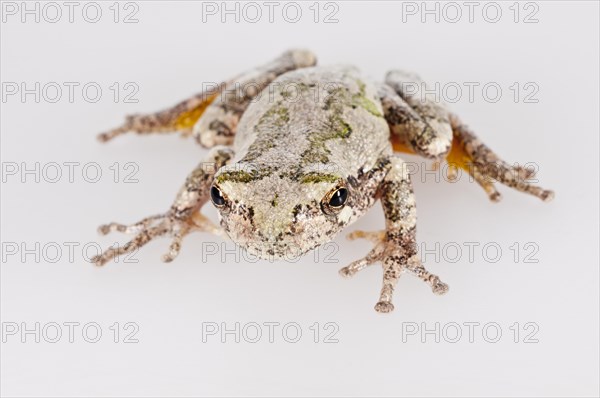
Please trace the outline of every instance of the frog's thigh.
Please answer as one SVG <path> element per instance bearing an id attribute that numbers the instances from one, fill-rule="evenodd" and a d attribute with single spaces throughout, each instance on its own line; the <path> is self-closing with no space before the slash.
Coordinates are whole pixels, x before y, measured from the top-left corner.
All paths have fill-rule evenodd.
<path id="1" fill-rule="evenodd" d="M 441 105 L 427 98 L 422 99 L 407 93 L 406 87 L 423 84 L 418 77 L 399 71 L 390 71 L 386 77 L 386 84 L 380 89 L 380 96 L 384 108 L 384 112 L 394 139 L 397 143 L 422 156 L 430 158 L 440 158 L 449 152 L 452 141 L 452 129 L 450 125 L 448 111 Z"/>
<path id="2" fill-rule="evenodd" d="M 228 84 L 225 89 L 208 107 L 202 116 L 193 127 L 193 136 L 203 147 L 211 147 L 215 145 L 230 145 L 233 141 L 238 122 L 248 106 L 257 95 L 275 79 L 286 72 L 315 65 L 316 61 L 315 55 L 306 50 L 289 50 L 268 64 L 258 67 L 238 77 Z"/>
<path id="3" fill-rule="evenodd" d="M 98 140 L 107 141 L 117 136 L 130 132 L 141 134 L 181 132 L 185 137 L 193 133 L 199 143 L 207 147 L 211 147 L 218 144 L 231 144 L 237 122 L 251 100 L 267 85 L 278 76 L 291 70 L 314 65 L 317 58 L 310 52 L 305 50 L 289 50 L 270 63 L 223 83 L 206 84 L 208 89 L 171 107 L 155 113 L 129 115 L 122 125 L 99 135 Z"/>

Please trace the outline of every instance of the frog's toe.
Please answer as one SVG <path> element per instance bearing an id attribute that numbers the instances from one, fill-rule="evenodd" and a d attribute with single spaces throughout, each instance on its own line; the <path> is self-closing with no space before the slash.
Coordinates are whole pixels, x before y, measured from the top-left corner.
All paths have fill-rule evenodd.
<path id="1" fill-rule="evenodd" d="M 100 254 L 92 258 L 91 262 L 97 266 L 103 266 L 109 261 L 121 255 L 134 252 L 155 238 L 164 235 L 169 231 L 168 227 L 163 224 L 165 223 L 160 223 L 159 225 L 145 229 L 137 234 L 135 237 L 125 244 L 109 248 Z"/>
<path id="2" fill-rule="evenodd" d="M 492 179 L 488 177 L 485 173 L 484 174 L 478 166 L 472 165 L 468 170 L 469 175 L 482 187 L 492 202 L 499 202 L 502 198 L 501 194 L 497 189 Z"/>
<path id="3" fill-rule="evenodd" d="M 536 174 L 536 170 L 534 167 L 528 166 L 523 166 L 518 165 L 514 166 L 514 168 L 518 173 L 519 177 L 526 180 L 534 178 Z"/>
<path id="4" fill-rule="evenodd" d="M 365 231 L 357 230 L 346 235 L 346 238 L 349 240 L 355 240 L 361 238 L 363 238 L 366 233 Z"/>
<path id="5" fill-rule="evenodd" d="M 215 232 L 219 229 L 202 216 L 181 218 L 171 210 L 165 213 L 147 217 L 134 224 L 128 225 L 116 223 L 105 224 L 99 227 L 99 232 L 104 235 L 114 231 L 137 234 L 130 241 L 121 246 L 109 248 L 99 255 L 94 257 L 91 262 L 99 266 L 104 265 L 109 261 L 121 255 L 135 251 L 157 237 L 168 235 L 172 236 L 172 240 L 167 253 L 162 256 L 163 262 L 171 262 L 177 257 L 181 249 L 183 238 L 193 231 Z"/>
<path id="6" fill-rule="evenodd" d="M 172 262 L 179 254 L 181 247 L 183 238 L 192 230 L 192 226 L 189 224 L 183 224 L 181 228 L 175 232 L 171 243 L 169 248 L 169 252 L 163 255 L 162 260 L 165 262 Z"/>
<path id="7" fill-rule="evenodd" d="M 448 292 L 449 290 L 449 286 L 446 284 L 438 280 L 438 282 L 433 285 L 432 288 L 432 292 L 437 295 L 442 295 Z"/>
<path id="8" fill-rule="evenodd" d="M 378 250 L 385 235 L 385 231 L 368 231 L 356 230 L 347 235 L 348 240 L 362 239 L 366 239 L 370 241 L 375 245 L 374 249 L 370 251 L 368 255 L 358 260 L 354 261 L 347 266 L 340 269 L 339 274 L 344 277 L 351 277 L 359 271 L 380 260 L 379 255 L 381 250 Z"/>
<path id="9" fill-rule="evenodd" d="M 366 239 L 370 241 L 375 244 L 380 243 L 385 237 L 385 231 L 367 231 L 357 230 L 352 232 L 347 235 L 347 239 L 351 240 L 362 239 Z"/>
<path id="10" fill-rule="evenodd" d="M 355 273 L 355 271 L 352 271 L 348 266 L 342 268 L 338 271 L 341 276 L 347 278 L 352 277 Z"/>
<path id="11" fill-rule="evenodd" d="M 550 190 L 545 190 L 540 193 L 540 197 L 544 202 L 548 202 L 554 199 L 555 193 L 554 195 L 554 191 Z"/>
<path id="12" fill-rule="evenodd" d="M 374 262 L 370 262 L 366 257 L 359 260 L 353 262 L 347 266 L 340 269 L 339 272 L 340 275 L 347 278 L 354 276 L 357 272 L 365 268 Z"/>
<path id="13" fill-rule="evenodd" d="M 394 306 L 391 302 L 387 301 L 379 301 L 374 307 L 377 312 L 382 313 L 389 313 L 393 311 L 394 310 Z"/>
<path id="14" fill-rule="evenodd" d="M 101 225 L 98 228 L 98 233 L 101 235 L 106 235 L 112 232 L 116 231 L 123 232 L 125 233 L 131 229 L 131 225 L 122 224 L 114 222 L 109 223 Z"/>
<path id="15" fill-rule="evenodd" d="M 429 272 L 424 267 L 417 258 L 413 263 L 410 263 L 405 266 L 405 270 L 409 272 L 420 279 L 428 284 L 431 288 L 433 293 L 437 295 L 442 295 L 448 292 L 449 287 L 446 283 L 442 282 L 440 278 L 436 275 Z"/>
<path id="16" fill-rule="evenodd" d="M 113 222 L 106 224 L 104 224 L 98 227 L 98 233 L 102 235 L 106 235 L 112 232 L 116 231 L 128 234 L 135 233 L 139 232 L 145 229 L 156 220 L 164 218 L 164 214 L 152 215 L 154 216 L 147 217 L 136 223 L 132 224 L 124 224 Z"/>

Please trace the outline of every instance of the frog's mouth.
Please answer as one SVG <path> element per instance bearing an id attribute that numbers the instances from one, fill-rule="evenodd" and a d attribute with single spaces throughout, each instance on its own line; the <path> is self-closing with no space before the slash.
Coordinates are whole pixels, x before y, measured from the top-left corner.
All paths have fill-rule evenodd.
<path id="1" fill-rule="evenodd" d="M 254 242 L 246 242 L 243 244 L 239 244 L 246 250 L 249 255 L 265 260 L 275 261 L 276 260 L 280 260 L 293 262 L 310 250 L 312 248 L 304 248 L 289 242 L 274 242 L 274 243 L 262 241 L 258 241 Z"/>

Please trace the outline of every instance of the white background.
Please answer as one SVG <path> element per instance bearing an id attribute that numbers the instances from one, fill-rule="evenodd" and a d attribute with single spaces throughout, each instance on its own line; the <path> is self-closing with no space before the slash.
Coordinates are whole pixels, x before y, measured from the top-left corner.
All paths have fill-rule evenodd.
<path id="1" fill-rule="evenodd" d="M 36 103 L 33 95 L 3 97 L 1 113 L 1 151 L 3 167 L 19 166 L 16 176 L 3 172 L 1 216 L 2 220 L 1 316 L 4 329 L 17 323 L 19 333 L 2 335 L 1 392 L 3 396 L 58 396 L 351 395 L 404 396 L 599 395 L 598 292 L 598 68 L 598 3 L 536 2 L 538 23 L 523 23 L 523 18 L 536 9 L 521 5 L 517 24 L 511 2 L 498 2 L 503 14 L 497 24 L 485 21 L 480 3 L 470 24 L 465 5 L 458 23 L 403 14 L 400 2 L 337 2 L 337 23 L 322 23 L 327 11 L 322 4 L 318 24 L 309 3 L 301 3 L 302 17 L 298 23 L 286 22 L 279 6 L 271 24 L 264 5 L 262 21 L 254 23 L 209 15 L 204 23 L 201 4 L 189 2 L 137 2 L 136 24 L 114 23 L 111 3 L 101 3 L 103 14 L 98 24 L 83 20 L 81 3 L 69 24 L 66 6 L 57 24 L 4 14 L 1 33 L 1 81 L 21 84 L 79 82 L 71 104 L 66 87 L 58 103 L 49 103 L 50 92 Z M 325 260 L 331 248 L 293 263 L 255 262 L 221 253 L 203 258 L 203 241 L 233 249 L 233 245 L 202 233 L 188 236 L 179 259 L 167 266 L 159 260 L 169 243 L 164 239 L 153 242 L 134 256 L 138 263 L 110 263 L 100 270 L 83 260 L 81 247 L 94 241 L 105 247 L 126 236 L 98 237 L 95 227 L 107 221 L 134 222 L 145 216 L 166 210 L 187 174 L 207 152 L 192 141 L 174 135 L 124 136 L 104 146 L 95 140 L 95 134 L 119 124 L 125 114 L 158 110 L 196 93 L 204 82 L 221 81 L 269 60 L 290 47 L 308 47 L 318 54 L 320 64 L 353 63 L 371 77 L 382 78 L 386 70 L 399 67 L 417 72 L 430 82 L 479 82 L 472 103 L 465 95 L 451 106 L 495 151 L 509 161 L 538 163 L 540 184 L 557 192 L 551 204 L 501 187 L 502 203 L 490 204 L 480 187 L 464 178 L 454 184 L 418 173 L 414 178 L 419 214 L 418 240 L 430 251 L 447 246 L 447 253 L 426 254 L 425 265 L 452 287 L 446 297 L 434 296 L 424 283 L 406 274 L 397 285 L 394 312 L 385 316 L 374 312 L 383 272 L 376 265 L 346 281 L 336 271 L 369 251 L 370 243 L 335 239 L 339 251 Z M 280 322 L 272 343 L 265 326 L 259 343 L 208 335 L 202 342 L 202 324 L 210 321 L 220 324 Z M 53 163 L 80 162 L 71 184 L 64 166 L 58 183 L 21 174 L 21 161 L 28 169 Z M 61 340 L 53 344 L 54 328 L 36 344 L 34 335 L 21 335 L 22 327 L 33 328 L 38 324 L 80 322 L 71 344 L 63 324 Z M 135 82 L 139 103 L 114 102 L 111 84 Z M 383 213 L 378 205 L 348 231 L 383 229 Z M 510 85 L 535 82 L 537 103 L 514 102 Z M 285 342 L 280 328 L 291 321 L 300 325 L 303 333 L 299 343 Z M 100 101 L 91 104 L 81 96 L 81 87 L 91 81 L 104 89 Z M 95 161 L 104 172 L 98 184 L 84 181 L 81 167 Z M 98 343 L 85 342 L 80 327 L 94 321 L 104 332 Z M 481 85 L 495 81 L 504 91 L 495 104 L 482 97 Z M 6 247 L 34 248 L 37 241 L 50 250 L 39 256 L 7 253 Z M 138 324 L 137 343 L 124 343 L 124 323 Z M 126 162 L 138 164 L 137 183 L 123 183 Z M 503 250 L 496 263 L 485 259 L 482 247 L 489 243 Z M 337 323 L 336 343 L 324 343 L 324 323 Z M 503 333 L 497 344 L 485 341 L 495 337 L 494 328 L 482 335 L 482 325 L 496 323 Z M 528 321 L 534 324 L 537 343 L 525 343 Z M 423 328 L 434 329 L 437 322 L 445 334 L 420 336 Z M 471 343 L 464 322 L 479 322 Z M 462 337 L 453 344 L 452 321 L 461 326 Z M 122 329 L 117 344 L 109 327 L 117 321 Z M 110 166 L 117 161 L 122 169 L 116 184 Z M 311 324 L 320 322 L 319 342 L 315 344 Z M 477 242 L 473 260 L 469 259 L 466 242 Z M 74 260 L 68 257 L 67 242 L 77 244 Z M 420 330 L 415 336 L 402 333 L 415 325 Z M 519 322 L 518 343 L 510 327 Z M 53 264 L 55 245 L 64 249 Z M 216 212 L 208 205 L 204 211 L 215 220 Z M 455 251 L 456 245 L 464 249 L 454 264 Z M 133 9 L 121 8 L 120 20 Z M 514 247 L 520 248 L 516 263 Z"/>

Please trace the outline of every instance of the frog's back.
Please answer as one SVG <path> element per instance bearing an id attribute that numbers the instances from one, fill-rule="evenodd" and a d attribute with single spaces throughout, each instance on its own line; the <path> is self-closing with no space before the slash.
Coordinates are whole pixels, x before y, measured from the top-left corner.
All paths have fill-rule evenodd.
<path id="1" fill-rule="evenodd" d="M 389 128 L 383 116 L 382 108 L 376 94 L 376 87 L 361 77 L 356 69 L 351 67 L 313 67 L 285 73 L 270 84 L 248 108 L 240 121 L 234 145 L 239 160 L 261 164 L 268 164 L 298 168 L 307 173 L 319 167 L 334 167 L 349 175 L 354 174 L 359 169 L 369 169 L 375 164 L 381 153 L 389 149 Z"/>

